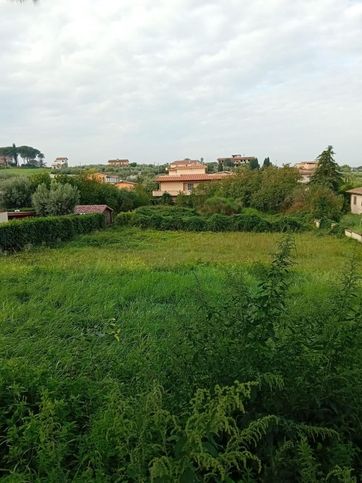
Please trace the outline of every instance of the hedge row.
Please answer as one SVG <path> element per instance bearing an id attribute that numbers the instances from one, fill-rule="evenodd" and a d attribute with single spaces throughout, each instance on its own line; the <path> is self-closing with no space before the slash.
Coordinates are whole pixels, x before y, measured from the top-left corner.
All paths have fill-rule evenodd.
<path id="1" fill-rule="evenodd" d="M 300 231 L 308 228 L 302 221 L 297 218 L 289 216 L 277 216 L 273 219 L 267 219 L 254 214 L 241 214 L 228 216 L 219 214 L 214 214 L 208 217 L 199 215 L 189 215 L 185 216 L 175 215 L 164 215 L 156 213 L 146 214 L 137 211 L 122 213 L 117 216 L 116 221 L 117 225 L 123 225 L 136 226 L 142 228 L 152 228 L 160 230 L 212 231 L 237 231 L 260 232 Z"/>
<path id="2" fill-rule="evenodd" d="M 103 215 L 99 214 L 90 214 L 88 215 L 77 215 L 59 216 L 39 218 L 30 218 L 20 221 L 13 221 L 6 223 L 0 225 L 0 250 L 18 250 L 27 245 L 32 245 L 49 244 L 70 239 L 79 234 L 89 233 L 94 230 L 102 228 L 106 225 Z"/>

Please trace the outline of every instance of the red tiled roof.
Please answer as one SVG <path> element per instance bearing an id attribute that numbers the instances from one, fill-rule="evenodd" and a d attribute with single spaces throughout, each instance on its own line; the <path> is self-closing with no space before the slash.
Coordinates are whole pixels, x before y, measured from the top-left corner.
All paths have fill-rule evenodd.
<path id="1" fill-rule="evenodd" d="M 362 187 L 358 187 L 347 191 L 347 193 L 362 195 Z"/>
<path id="2" fill-rule="evenodd" d="M 107 205 L 76 205 L 74 209 L 74 213 L 77 214 L 84 214 L 99 213 L 103 214 L 107 209 L 111 211 L 113 211 L 114 210 Z"/>
<path id="3" fill-rule="evenodd" d="M 229 173 L 217 173 L 215 174 L 196 174 L 174 175 L 170 175 L 158 176 L 155 180 L 156 182 L 183 181 L 187 182 L 188 181 L 206 181 L 219 180 L 223 179 L 229 175 Z"/>

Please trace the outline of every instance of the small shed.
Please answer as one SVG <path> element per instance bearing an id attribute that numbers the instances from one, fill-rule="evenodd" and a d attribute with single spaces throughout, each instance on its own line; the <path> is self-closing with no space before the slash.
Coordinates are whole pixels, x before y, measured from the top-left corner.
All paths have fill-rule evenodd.
<path id="1" fill-rule="evenodd" d="M 111 224 L 113 220 L 113 209 L 111 208 L 107 205 L 76 205 L 74 209 L 74 213 L 77 214 L 81 215 L 86 214 L 92 214 L 96 213 L 101 214 L 105 217 L 105 221 L 107 225 Z"/>
<path id="2" fill-rule="evenodd" d="M 351 196 L 351 212 L 355 214 L 362 214 L 362 187 L 358 187 L 347 191 Z"/>

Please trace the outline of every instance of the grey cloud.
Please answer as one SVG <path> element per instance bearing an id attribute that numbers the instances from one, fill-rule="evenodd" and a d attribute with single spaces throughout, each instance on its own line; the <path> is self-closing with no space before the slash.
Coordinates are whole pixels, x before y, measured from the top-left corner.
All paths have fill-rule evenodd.
<path id="1" fill-rule="evenodd" d="M 0 60 L 3 68 L 0 86 L 0 145 L 12 142 L 35 144 L 45 151 L 49 160 L 59 154 L 68 154 L 73 163 L 106 161 L 106 156 L 125 156 L 137 161 L 165 162 L 181 156 L 202 156 L 212 159 L 235 151 L 263 156 L 268 155 L 282 163 L 311 158 L 332 142 L 341 160 L 362 165 L 358 147 L 358 127 L 362 119 L 362 2 L 346 0 L 277 0 L 246 2 L 238 0 L 152 0 L 86 0 L 54 2 L 43 0 L 35 7 L 30 4 L 21 6 L 0 0 Z"/>

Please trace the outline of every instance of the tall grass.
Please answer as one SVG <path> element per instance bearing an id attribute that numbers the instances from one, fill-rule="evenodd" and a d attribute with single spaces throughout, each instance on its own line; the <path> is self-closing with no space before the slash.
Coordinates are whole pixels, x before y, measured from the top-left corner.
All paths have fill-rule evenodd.
<path id="1" fill-rule="evenodd" d="M 361 367 L 361 295 L 357 267 L 360 254 L 347 263 L 345 255 L 354 244 L 349 240 L 298 235 L 293 240 L 261 234 L 207 234 L 142 232 L 137 230 L 112 230 L 82 237 L 57 249 L 40 249 L 0 259 L 0 461 L 0 476 L 6 481 L 255 481 L 356 481 L 360 473 Z"/>

